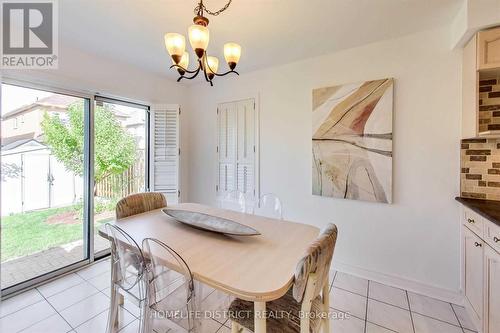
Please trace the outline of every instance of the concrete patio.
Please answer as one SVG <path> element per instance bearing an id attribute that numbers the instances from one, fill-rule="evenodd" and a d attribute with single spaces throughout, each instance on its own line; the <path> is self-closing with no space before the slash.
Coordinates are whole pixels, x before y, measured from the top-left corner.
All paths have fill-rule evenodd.
<path id="1" fill-rule="evenodd" d="M 29 255 L 7 261 L 2 263 L 1 276 L 1 288 L 3 289 L 36 277 L 53 271 L 72 264 L 82 260 L 84 256 L 83 240 L 78 241 L 52 248 Z M 96 235 L 94 244 L 96 253 L 109 247 L 109 242 L 101 237 Z"/>

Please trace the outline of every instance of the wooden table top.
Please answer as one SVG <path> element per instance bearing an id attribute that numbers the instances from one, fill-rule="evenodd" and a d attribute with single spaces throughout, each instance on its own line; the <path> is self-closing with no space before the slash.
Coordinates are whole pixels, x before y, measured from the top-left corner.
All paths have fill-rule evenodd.
<path id="1" fill-rule="evenodd" d="M 319 229 L 313 226 L 273 219 L 196 204 L 186 203 L 168 207 L 199 212 L 232 220 L 253 227 L 262 234 L 257 236 L 228 236 L 196 229 L 178 222 L 163 213 L 160 209 L 118 220 L 114 223 L 128 233 L 140 245 L 144 238 L 150 237 L 159 239 L 177 251 L 189 265 L 195 279 L 211 286 L 240 298 L 251 301 L 269 301 L 283 296 L 292 284 L 296 266 L 310 244 L 319 235 Z M 102 227 L 98 234 L 104 237 L 108 237 Z"/>

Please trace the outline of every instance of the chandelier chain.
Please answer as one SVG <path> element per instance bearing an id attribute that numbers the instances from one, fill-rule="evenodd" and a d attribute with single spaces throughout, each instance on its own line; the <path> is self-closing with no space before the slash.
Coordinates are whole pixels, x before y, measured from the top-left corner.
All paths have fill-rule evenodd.
<path id="1" fill-rule="evenodd" d="M 205 12 L 213 16 L 217 16 L 226 10 L 230 5 L 232 1 L 233 0 L 229 0 L 224 7 L 216 11 L 215 12 L 210 10 L 203 4 L 203 0 L 200 0 L 200 3 L 196 6 L 194 10 L 195 14 L 197 14 Z"/>

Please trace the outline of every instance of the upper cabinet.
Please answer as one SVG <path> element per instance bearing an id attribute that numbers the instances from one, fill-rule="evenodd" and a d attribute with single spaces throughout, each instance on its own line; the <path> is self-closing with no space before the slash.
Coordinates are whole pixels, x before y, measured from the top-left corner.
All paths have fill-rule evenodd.
<path id="1" fill-rule="evenodd" d="M 462 74 L 462 138 L 491 137 L 500 138 L 500 27 L 479 32 L 475 35 L 464 48 Z"/>
<path id="2" fill-rule="evenodd" d="M 477 63 L 478 69 L 483 69 L 500 68 L 500 27 L 491 29 L 479 32 L 477 35 Z"/>

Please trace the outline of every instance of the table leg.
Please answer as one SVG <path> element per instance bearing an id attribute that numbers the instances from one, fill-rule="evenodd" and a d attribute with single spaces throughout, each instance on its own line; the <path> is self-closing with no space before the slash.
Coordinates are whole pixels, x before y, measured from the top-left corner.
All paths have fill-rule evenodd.
<path id="1" fill-rule="evenodd" d="M 265 314 L 266 308 L 266 303 L 264 302 L 254 302 L 254 333 L 266 333 L 266 318 Z"/>
<path id="2" fill-rule="evenodd" d="M 118 293 L 118 304 L 120 305 L 124 305 L 124 296 L 122 294 Z"/>
<path id="3" fill-rule="evenodd" d="M 236 322 L 232 321 L 231 324 L 231 333 L 238 333 L 240 332 L 240 328 L 238 324 Z"/>

